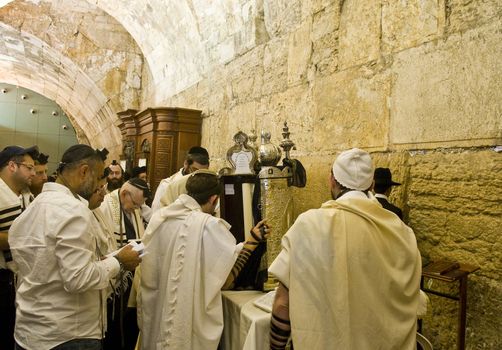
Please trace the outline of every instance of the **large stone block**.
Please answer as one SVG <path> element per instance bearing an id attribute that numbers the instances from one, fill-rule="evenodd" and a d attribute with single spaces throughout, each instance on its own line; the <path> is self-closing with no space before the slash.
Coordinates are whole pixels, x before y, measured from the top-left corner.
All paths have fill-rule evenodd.
<path id="1" fill-rule="evenodd" d="M 341 9 L 340 28 L 340 46 L 339 51 L 340 68 L 343 69 L 368 62 L 377 59 L 379 55 L 381 30 L 381 18 L 380 1 L 369 1 L 345 0 Z"/>
<path id="2" fill-rule="evenodd" d="M 264 48 L 263 65 L 263 83 L 261 91 L 261 95 L 268 95 L 283 91 L 287 88 L 288 76 L 288 40 L 281 38 L 278 38 L 268 41 Z"/>
<path id="3" fill-rule="evenodd" d="M 253 100 L 259 96 L 262 88 L 263 66 L 262 67 L 264 47 L 261 46 L 251 51 L 231 62 L 228 67 L 227 74 L 227 79 L 231 86 L 232 91 L 230 95 L 231 95 L 232 102 L 237 104 Z"/>
<path id="4" fill-rule="evenodd" d="M 444 32 L 445 16 L 444 2 L 435 0 L 412 0 L 404 1 L 382 0 L 382 51 L 385 53 L 399 51 L 411 47 L 413 47 L 436 38 Z"/>
<path id="5" fill-rule="evenodd" d="M 312 44 L 311 36 L 312 24 L 311 20 L 305 20 L 300 27 L 289 35 L 288 62 L 288 85 L 294 85 L 306 80 L 308 67 L 311 62 Z"/>
<path id="6" fill-rule="evenodd" d="M 329 75 L 338 70 L 339 50 L 339 36 L 340 14 L 340 5 L 337 1 L 336 4 L 327 7 L 313 15 L 312 33 L 311 35 L 313 44 L 311 64 L 315 69 L 317 76 Z"/>
<path id="7" fill-rule="evenodd" d="M 465 0 L 446 0 L 447 31 L 449 33 L 453 33 L 466 30 L 472 28 L 491 22 L 496 22 L 500 23 L 501 13 L 501 5 L 500 0 L 481 0 L 477 1 Z"/>
<path id="8" fill-rule="evenodd" d="M 270 37 L 281 36 L 289 32 L 294 29 L 299 25 L 301 16 L 302 5 L 302 1 L 298 0 L 264 0 L 263 4 L 265 24 L 265 27 Z"/>
<path id="9" fill-rule="evenodd" d="M 408 147 L 421 147 L 430 148 L 447 145 L 455 146 L 472 145 L 491 145 L 502 136 L 501 122 L 502 100 L 502 74 L 502 61 L 499 56 L 502 51 L 502 34 L 499 22 L 494 24 L 472 30 L 463 34 L 452 35 L 444 42 L 429 43 L 417 48 L 404 51 L 397 54 L 392 69 L 394 79 L 392 91 L 391 124 L 390 132 L 392 144 Z"/>
<path id="10" fill-rule="evenodd" d="M 389 114 L 387 104 L 387 97 L 390 92 L 390 77 L 385 73 L 374 73 L 366 67 L 354 69 L 339 72 L 330 76 L 317 79 L 314 88 L 314 102 L 315 106 L 314 117 L 315 117 L 312 144 L 308 147 L 309 151 L 322 152 L 358 147 L 381 149 L 387 147 L 387 135 Z"/>

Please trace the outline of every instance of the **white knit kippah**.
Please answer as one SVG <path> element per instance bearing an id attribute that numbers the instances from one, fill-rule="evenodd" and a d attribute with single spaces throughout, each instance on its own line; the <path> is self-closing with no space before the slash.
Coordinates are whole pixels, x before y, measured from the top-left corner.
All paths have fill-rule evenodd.
<path id="1" fill-rule="evenodd" d="M 343 152 L 338 156 L 334 163 L 332 168 L 334 177 L 340 184 L 347 188 L 364 191 L 368 189 L 372 184 L 374 171 L 371 158 L 367 152 L 357 148 L 354 148 Z"/>

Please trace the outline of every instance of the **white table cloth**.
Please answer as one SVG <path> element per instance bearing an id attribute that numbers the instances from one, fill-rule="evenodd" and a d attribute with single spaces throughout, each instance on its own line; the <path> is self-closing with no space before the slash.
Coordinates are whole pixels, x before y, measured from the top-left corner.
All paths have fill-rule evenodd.
<path id="1" fill-rule="evenodd" d="M 264 295 L 264 293 L 257 291 L 223 291 L 223 298 L 224 327 L 221 344 L 223 350 L 262 350 L 270 348 L 268 339 L 270 326 L 270 314 L 253 305 L 254 300 Z"/>

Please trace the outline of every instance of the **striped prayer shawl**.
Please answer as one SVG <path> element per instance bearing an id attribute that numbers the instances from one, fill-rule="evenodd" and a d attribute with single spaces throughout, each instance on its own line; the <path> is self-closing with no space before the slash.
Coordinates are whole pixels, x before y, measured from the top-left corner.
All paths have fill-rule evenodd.
<path id="1" fill-rule="evenodd" d="M 8 232 L 14 220 L 21 214 L 22 210 L 21 201 L 19 197 L 12 191 L 4 181 L 0 177 L 0 232 Z M 6 268 L 6 262 L 13 260 L 10 254 L 10 250 L 5 250 L 0 255 L 0 268 Z"/>

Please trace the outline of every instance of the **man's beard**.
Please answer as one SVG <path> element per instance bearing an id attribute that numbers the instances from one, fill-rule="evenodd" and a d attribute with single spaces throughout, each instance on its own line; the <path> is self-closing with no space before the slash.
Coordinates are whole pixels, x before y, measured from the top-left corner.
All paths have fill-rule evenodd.
<path id="1" fill-rule="evenodd" d="M 115 179 L 109 179 L 107 183 L 107 188 L 108 192 L 111 192 L 121 187 L 122 185 L 122 179 L 118 179 L 114 178 Z"/>
<path id="2" fill-rule="evenodd" d="M 82 185 L 79 190 L 78 193 L 81 197 L 87 200 L 89 200 L 93 193 L 94 193 L 95 187 L 96 187 L 94 182 L 91 177 L 83 184 Z"/>
<path id="3" fill-rule="evenodd" d="M 32 179 L 23 177 L 21 174 L 16 172 L 15 174 L 14 172 L 14 182 L 17 183 L 21 190 L 21 192 L 29 191 L 30 190 L 29 187 L 31 185 L 32 181 Z"/>

